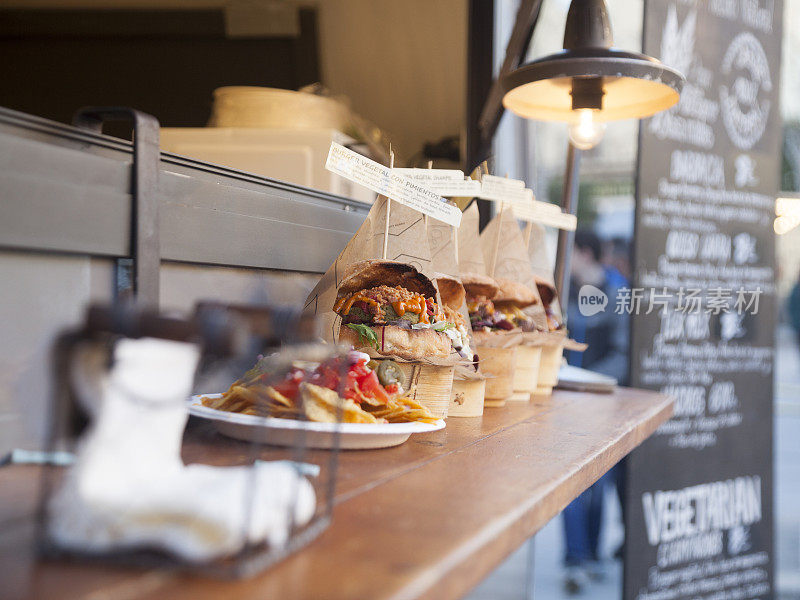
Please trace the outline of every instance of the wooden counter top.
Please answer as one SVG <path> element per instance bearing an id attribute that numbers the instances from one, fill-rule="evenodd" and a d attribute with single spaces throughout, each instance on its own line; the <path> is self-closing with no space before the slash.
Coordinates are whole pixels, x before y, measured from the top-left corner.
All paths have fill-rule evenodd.
<path id="1" fill-rule="evenodd" d="M 11 598 L 106 598 L 133 600 L 149 598 L 192 599 L 368 599 L 458 598 L 475 586 L 497 565 L 672 415 L 672 400 L 657 393 L 622 388 L 610 395 L 556 391 L 552 397 L 487 410 L 482 418 L 452 418 L 443 431 L 416 435 L 402 446 L 392 449 L 342 452 L 332 526 L 306 548 L 253 579 L 232 582 L 197 578 L 175 573 L 83 565 L 34 562 L 31 547 L 35 467 L 15 466 L 0 469 L 0 581 Z"/>

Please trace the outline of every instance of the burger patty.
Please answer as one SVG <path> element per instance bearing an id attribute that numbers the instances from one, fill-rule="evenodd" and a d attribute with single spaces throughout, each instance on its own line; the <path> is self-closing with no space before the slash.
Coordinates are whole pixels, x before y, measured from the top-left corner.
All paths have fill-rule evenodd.
<path id="1" fill-rule="evenodd" d="M 343 319 L 344 323 L 363 323 L 373 325 L 397 324 L 401 326 L 407 326 L 418 323 L 428 323 L 438 320 L 441 316 L 441 312 L 438 306 L 433 300 L 399 286 L 392 286 L 383 285 L 362 290 L 350 295 L 338 298 L 333 308 Z"/>

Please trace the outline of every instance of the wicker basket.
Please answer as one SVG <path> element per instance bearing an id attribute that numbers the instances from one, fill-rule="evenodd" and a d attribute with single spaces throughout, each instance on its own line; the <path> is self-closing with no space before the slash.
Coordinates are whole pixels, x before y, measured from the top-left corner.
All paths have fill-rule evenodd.
<path id="1" fill-rule="evenodd" d="M 549 396 L 558 381 L 558 375 L 562 362 L 564 342 L 563 338 L 555 344 L 543 346 L 540 365 L 538 381 L 535 394 Z"/>
<path id="2" fill-rule="evenodd" d="M 483 415 L 486 379 L 464 379 L 454 378 L 450 403 L 448 411 L 448 417 L 474 417 Z"/>
<path id="3" fill-rule="evenodd" d="M 478 346 L 475 350 L 479 357 L 480 372 L 487 377 L 485 389 L 485 406 L 492 407 L 504 406 L 506 402 L 513 394 L 513 388 L 516 350 L 518 346 L 506 348 L 482 346 Z"/>
<path id="4" fill-rule="evenodd" d="M 514 393 L 509 400 L 520 401 L 529 401 L 531 395 L 535 393 L 537 388 L 542 354 L 542 346 L 521 345 L 517 349 L 516 353 L 515 368 L 513 386 Z"/>
<path id="5" fill-rule="evenodd" d="M 415 401 L 425 406 L 438 418 L 446 418 L 448 414 L 448 409 L 451 403 L 451 393 L 453 384 L 454 366 L 447 366 L 433 365 L 416 362 L 397 362 L 403 372 L 407 388 L 413 388 L 412 397 Z"/>

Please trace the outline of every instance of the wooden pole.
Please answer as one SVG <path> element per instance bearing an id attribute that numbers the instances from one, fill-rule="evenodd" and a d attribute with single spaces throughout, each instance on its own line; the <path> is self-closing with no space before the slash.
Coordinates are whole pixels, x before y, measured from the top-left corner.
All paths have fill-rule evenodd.
<path id="1" fill-rule="evenodd" d="M 490 278 L 494 276 L 499 249 L 499 245 L 501 234 L 501 230 L 503 222 L 503 218 L 506 207 L 506 203 L 501 201 L 501 208 L 497 218 L 497 231 L 495 239 L 494 249 L 491 264 L 491 269 L 489 274 Z"/>
<path id="2" fill-rule="evenodd" d="M 438 283 L 437 281 L 435 286 L 436 290 L 436 299 L 435 297 L 437 303 L 440 308 L 443 306 L 439 289 Z M 428 215 L 423 213 L 423 219 L 426 235 L 426 239 L 428 232 Z M 427 169 L 433 169 L 433 161 L 429 160 L 427 164 Z"/>
<path id="3" fill-rule="evenodd" d="M 489 276 L 494 277 L 501 234 L 502 224 L 506 203 L 503 201 L 500 202 L 500 210 L 498 216 L 496 217 L 497 221 L 497 232 L 496 232 L 494 248 L 491 262 Z M 488 173 L 488 169 L 485 162 L 483 162 L 484 167 Z M 508 178 L 508 174 L 506 174 L 506 178 Z"/>
<path id="4" fill-rule="evenodd" d="M 457 267 L 458 265 L 460 271 L 459 260 L 459 246 L 458 229 L 454 225 L 452 228 L 453 243 L 454 251 L 454 256 Z"/>
<path id="5" fill-rule="evenodd" d="M 383 261 L 387 259 L 388 246 L 390 217 L 391 209 L 391 199 L 386 196 L 386 210 L 382 256 Z M 390 144 L 390 161 L 389 168 L 393 170 L 394 160 L 394 154 Z"/>
<path id="6" fill-rule="evenodd" d="M 427 214 L 423 214 L 423 218 L 426 234 L 427 236 L 428 226 L 428 216 Z M 429 160 L 427 164 L 427 167 L 429 170 L 433 168 L 433 161 Z"/>

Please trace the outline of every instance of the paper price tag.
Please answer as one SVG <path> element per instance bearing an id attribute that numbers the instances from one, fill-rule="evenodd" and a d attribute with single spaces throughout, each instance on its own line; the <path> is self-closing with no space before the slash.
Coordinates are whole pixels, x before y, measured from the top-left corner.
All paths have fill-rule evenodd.
<path id="1" fill-rule="evenodd" d="M 531 190 L 526 188 L 524 181 L 489 175 L 483 175 L 481 181 L 481 189 L 479 197 L 483 199 L 501 202 L 515 203 L 516 202 L 525 203 L 533 201 L 533 194 Z"/>
<path id="2" fill-rule="evenodd" d="M 574 231 L 577 225 L 577 217 L 573 215 L 561 212 L 559 207 L 550 203 L 533 200 L 526 203 L 512 203 L 511 206 L 515 217 L 520 220 L 537 223 L 542 225 L 554 227 L 565 230 Z"/>
<path id="3" fill-rule="evenodd" d="M 459 170 L 439 169 L 399 168 L 394 171 L 421 184 L 440 195 L 446 197 L 474 197 L 480 194 L 481 186 L 480 182 L 465 177 L 463 172 Z"/>
<path id="4" fill-rule="evenodd" d="M 456 227 L 460 225 L 462 213 L 458 208 L 449 204 L 438 194 L 417 182 L 332 141 L 326 163 L 326 169 L 349 180 L 436 219 Z"/>

